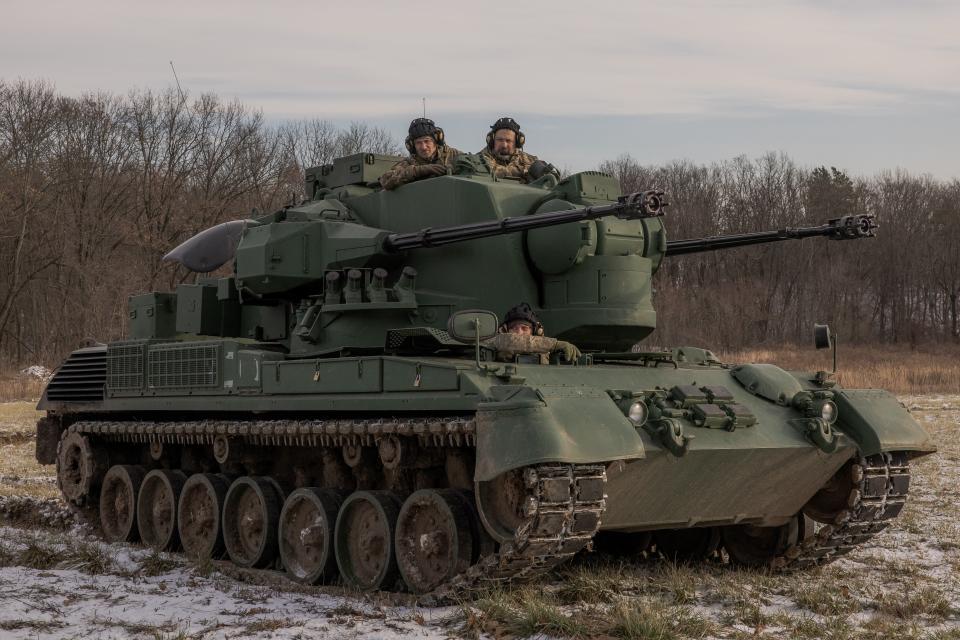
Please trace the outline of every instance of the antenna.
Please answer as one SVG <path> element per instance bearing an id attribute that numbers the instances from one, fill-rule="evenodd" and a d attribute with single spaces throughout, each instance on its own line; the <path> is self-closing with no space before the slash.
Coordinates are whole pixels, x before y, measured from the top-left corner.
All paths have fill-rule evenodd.
<path id="1" fill-rule="evenodd" d="M 182 102 L 185 102 L 185 97 L 178 79 L 172 59 L 169 63 L 173 72 L 177 86 Z"/>
<path id="2" fill-rule="evenodd" d="M 426 98 L 424 97 L 422 97 L 423 111 L 423 117 L 426 118 Z"/>

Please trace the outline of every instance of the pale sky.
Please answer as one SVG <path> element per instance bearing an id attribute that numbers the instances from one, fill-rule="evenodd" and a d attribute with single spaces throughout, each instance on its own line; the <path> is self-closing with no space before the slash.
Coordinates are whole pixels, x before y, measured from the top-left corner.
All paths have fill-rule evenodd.
<path id="1" fill-rule="evenodd" d="M 354 2 L 263 2 L 196 0 L 189 2 L 0 0 L 0 79 L 48 79 L 64 94 L 103 90 L 120 94 L 135 88 L 165 89 L 173 85 L 172 59 L 183 87 L 193 95 L 211 91 L 261 110 L 269 121 L 306 117 L 327 118 L 339 124 L 359 120 L 386 127 L 402 140 L 410 119 L 421 114 L 421 97 L 427 98 L 427 114 L 445 128 L 450 143 L 465 151 L 477 151 L 490 124 L 500 115 L 513 115 L 527 133 L 527 150 L 570 170 L 593 169 L 599 162 L 628 152 L 644 164 L 685 158 L 699 163 L 782 150 L 804 166 L 835 165 L 860 176 L 898 167 L 943 178 L 960 177 L 960 2 L 855 0 L 840 2 L 727 1 L 617 2 L 606 0 L 455 3 L 370 0 Z"/>

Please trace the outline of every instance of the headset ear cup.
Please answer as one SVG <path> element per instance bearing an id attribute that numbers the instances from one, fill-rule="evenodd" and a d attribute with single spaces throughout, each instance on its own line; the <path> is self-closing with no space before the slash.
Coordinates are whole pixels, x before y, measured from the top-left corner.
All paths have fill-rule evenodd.
<path id="1" fill-rule="evenodd" d="M 442 128 L 436 128 L 435 135 L 435 139 L 438 146 L 441 146 L 445 144 L 445 136 L 444 132 Z"/>
<path id="2" fill-rule="evenodd" d="M 517 148 L 521 148 L 524 146 L 525 142 L 525 136 L 521 131 L 517 130 L 517 145 L 516 143 Z"/>
<path id="3" fill-rule="evenodd" d="M 407 136 L 404 143 L 406 148 L 411 155 L 415 155 L 415 147 L 412 138 L 409 136 Z"/>
<path id="4" fill-rule="evenodd" d="M 493 145 L 494 135 L 492 131 L 486 134 L 486 141 L 488 150 L 492 150 L 493 149 Z"/>

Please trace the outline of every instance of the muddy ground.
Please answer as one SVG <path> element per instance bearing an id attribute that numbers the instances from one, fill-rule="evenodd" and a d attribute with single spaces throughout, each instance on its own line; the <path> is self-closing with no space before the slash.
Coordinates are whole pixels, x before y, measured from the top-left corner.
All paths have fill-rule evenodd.
<path id="1" fill-rule="evenodd" d="M 442 607 L 421 606 L 406 596 L 365 596 L 333 588 L 302 588 L 272 574 L 239 572 L 222 564 L 190 562 L 176 555 L 158 554 L 137 545 L 104 545 L 72 521 L 59 503 L 52 468 L 34 464 L 32 427 L 37 415 L 29 403 L 0 403 L 0 629 L 0 638 L 252 638 L 393 637 L 608 636 L 631 638 L 960 638 L 960 396 L 902 396 L 904 402 L 938 442 L 940 452 L 913 463 L 913 483 L 907 508 L 895 524 L 875 538 L 875 544 L 823 568 L 797 575 L 774 575 L 713 564 L 683 566 L 644 557 L 628 563 L 592 553 L 532 585 L 487 593 L 468 603 Z"/>

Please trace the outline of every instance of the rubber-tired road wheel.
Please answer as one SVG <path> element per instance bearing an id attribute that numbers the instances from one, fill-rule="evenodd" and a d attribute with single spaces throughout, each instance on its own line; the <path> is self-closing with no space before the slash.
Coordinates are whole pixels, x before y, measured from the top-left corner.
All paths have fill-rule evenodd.
<path id="1" fill-rule="evenodd" d="M 262 568 L 269 566 L 277 556 L 277 532 L 282 496 L 276 484 L 267 477 L 253 477 L 243 476 L 234 481 L 227 492 L 223 508 L 222 525 L 225 546 L 230 559 L 239 566 L 244 567 Z"/>
<path id="2" fill-rule="evenodd" d="M 183 487 L 178 508 L 178 529 L 182 546 L 186 554 L 195 558 L 220 558 L 225 549 L 221 520 L 225 499 L 230 483 L 224 476 L 210 473 L 199 473 L 190 476 Z"/>
<path id="3" fill-rule="evenodd" d="M 99 502 L 99 515 L 103 537 L 109 542 L 127 542 L 136 541 L 139 537 L 139 531 L 137 527 L 137 497 L 147 471 L 143 467 L 134 465 L 113 465 L 105 475 L 102 485 Z"/>
<path id="4" fill-rule="evenodd" d="M 291 579 L 306 584 L 332 581 L 337 577 L 338 571 L 333 545 L 337 515 L 347 494 L 339 490 L 305 487 L 294 490 L 285 501 L 280 515 L 278 532 L 280 556 L 284 567 Z"/>
<path id="5" fill-rule="evenodd" d="M 179 538 L 176 520 L 177 506 L 182 488 L 187 479 L 184 472 L 159 469 L 148 472 L 141 485 L 137 500 L 137 520 L 140 537 L 144 543 L 158 550 L 179 550 Z"/>
<path id="6" fill-rule="evenodd" d="M 692 528 L 654 531 L 653 538 L 658 552 L 668 559 L 679 562 L 703 560 L 713 555 L 718 549 L 720 542 L 720 530 L 716 527 L 698 527 Z"/>
<path id="7" fill-rule="evenodd" d="M 365 591 L 370 591 L 392 586 L 398 575 L 394 545 L 397 518 L 401 507 L 401 499 L 391 491 L 355 491 L 344 501 L 337 518 L 334 537 L 336 559 L 342 578 L 348 586 Z"/>
<path id="8" fill-rule="evenodd" d="M 723 545 L 727 552 L 732 563 L 746 566 L 759 567 L 768 565 L 777 557 L 782 555 L 793 545 L 805 538 L 813 529 L 813 522 L 802 514 L 799 514 L 783 525 L 765 527 L 746 524 L 723 527 L 722 532 Z"/>
<path id="9" fill-rule="evenodd" d="M 424 489 L 411 494 L 404 503 L 398 517 L 396 528 L 395 547 L 398 567 L 407 586 L 415 593 L 427 593 L 468 568 L 472 560 L 474 543 L 469 511 L 462 494 L 452 489 L 440 490 Z"/>

